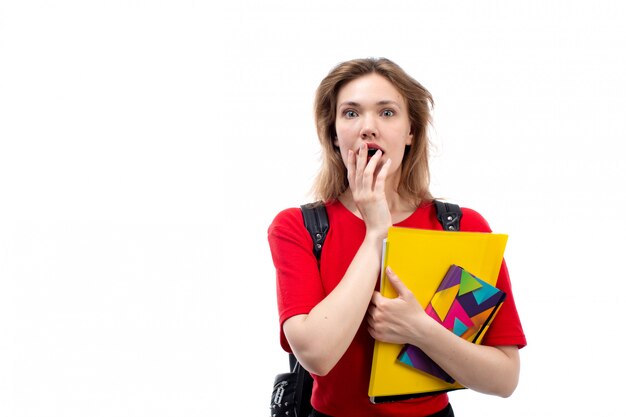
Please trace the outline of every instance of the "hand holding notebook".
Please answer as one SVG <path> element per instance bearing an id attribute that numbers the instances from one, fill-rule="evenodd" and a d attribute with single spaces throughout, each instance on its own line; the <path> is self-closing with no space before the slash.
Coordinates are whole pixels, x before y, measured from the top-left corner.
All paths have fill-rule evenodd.
<path id="1" fill-rule="evenodd" d="M 430 302 L 424 311 L 439 323 L 458 336 L 473 343 L 479 343 L 492 320 L 505 298 L 506 294 L 494 286 L 480 279 L 461 267 L 453 264 L 449 269 Z M 400 362 L 439 378 L 449 383 L 454 383 L 453 379 L 421 350 L 415 346 L 406 344 L 397 356 Z"/>

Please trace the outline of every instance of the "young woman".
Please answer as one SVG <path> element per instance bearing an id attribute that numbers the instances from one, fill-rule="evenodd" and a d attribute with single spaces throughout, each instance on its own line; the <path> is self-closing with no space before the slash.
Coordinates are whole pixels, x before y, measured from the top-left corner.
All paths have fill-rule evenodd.
<path id="1" fill-rule="evenodd" d="M 430 93 L 392 61 L 385 59 L 359 59 L 338 64 L 322 81 L 317 90 L 315 105 L 317 129 L 323 152 L 323 164 L 315 185 L 316 197 L 325 202 L 330 224 L 319 265 L 312 251 L 312 239 L 305 228 L 300 208 L 291 208 L 280 212 L 269 227 L 268 238 L 277 274 L 277 290 L 282 348 L 294 353 L 301 363 L 314 376 L 313 416 L 454 416 L 446 393 L 392 403 L 372 404 L 367 396 L 374 340 L 418 346 L 462 385 L 479 392 L 506 397 L 512 394 L 517 385 L 520 366 L 518 349 L 527 344 L 517 312 L 506 266 L 502 265 L 496 285 L 507 293 L 507 298 L 480 346 L 459 338 L 429 317 L 399 277 L 389 270 L 388 275 L 399 296 L 394 299 L 382 297 L 376 290 L 380 272 L 382 243 L 391 225 L 440 230 L 429 188 L 428 147 L 427 129 L 433 102 Z M 475 211 L 463 207 L 461 231 L 491 232 L 487 222 Z"/>

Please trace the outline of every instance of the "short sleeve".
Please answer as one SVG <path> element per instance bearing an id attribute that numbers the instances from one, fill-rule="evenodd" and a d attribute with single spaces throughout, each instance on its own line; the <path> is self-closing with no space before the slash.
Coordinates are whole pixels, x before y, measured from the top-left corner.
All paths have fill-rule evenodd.
<path id="1" fill-rule="evenodd" d="M 273 261 L 276 271 L 276 283 L 277 299 L 280 327 L 280 336 L 281 346 L 287 351 L 291 351 L 282 329 L 285 320 L 299 314 L 308 314 L 325 296 L 319 272 L 318 263 L 313 252 L 313 242 L 304 225 L 302 214 L 300 208 L 290 208 L 279 213 L 272 222 L 268 230 L 268 240 Z"/>
<path id="2" fill-rule="evenodd" d="M 526 346 L 526 340 L 516 306 L 509 275 L 505 260 L 503 260 L 499 273 L 496 285 L 498 288 L 506 293 L 506 298 L 497 314 L 494 318 L 483 339 L 482 344 L 491 346 L 516 345 L 520 348 Z M 491 233 L 491 229 L 486 220 L 478 213 L 472 209 L 463 208 L 463 216 L 461 220 L 461 230 L 466 231 Z"/>
<path id="3" fill-rule="evenodd" d="M 500 309 L 488 329 L 482 341 L 482 344 L 492 346 L 515 345 L 521 348 L 527 345 L 526 340 L 516 306 L 510 280 L 507 266 L 505 261 L 503 261 L 499 274 L 496 286 L 506 293 L 506 297 Z"/>

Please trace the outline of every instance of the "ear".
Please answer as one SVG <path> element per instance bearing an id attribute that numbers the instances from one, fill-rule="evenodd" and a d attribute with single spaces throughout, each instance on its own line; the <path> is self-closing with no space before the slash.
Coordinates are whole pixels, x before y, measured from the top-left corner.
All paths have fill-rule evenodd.
<path id="1" fill-rule="evenodd" d="M 337 148 L 339 148 L 339 143 L 337 135 L 336 130 L 333 123 L 333 125 L 329 126 L 329 135 L 332 140 L 333 145 Z"/>
<path id="2" fill-rule="evenodd" d="M 413 144 L 413 135 L 412 131 L 410 131 L 405 141 L 405 145 L 410 146 Z"/>

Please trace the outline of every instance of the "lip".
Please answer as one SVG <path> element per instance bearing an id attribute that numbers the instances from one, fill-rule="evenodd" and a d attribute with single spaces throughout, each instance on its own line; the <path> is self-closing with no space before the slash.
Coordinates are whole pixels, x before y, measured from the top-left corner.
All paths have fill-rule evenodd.
<path id="1" fill-rule="evenodd" d="M 379 149 L 384 155 L 384 150 L 375 144 L 367 143 L 367 149 L 368 157 L 372 157 Z"/>

